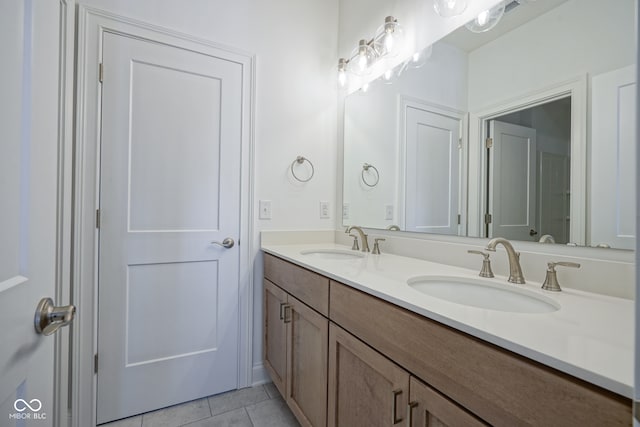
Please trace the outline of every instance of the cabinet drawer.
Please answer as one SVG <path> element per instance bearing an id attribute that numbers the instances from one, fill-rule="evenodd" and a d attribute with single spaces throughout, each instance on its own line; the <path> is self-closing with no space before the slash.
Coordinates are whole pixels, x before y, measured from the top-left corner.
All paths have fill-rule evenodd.
<path id="1" fill-rule="evenodd" d="M 325 316 L 328 316 L 329 290 L 329 279 L 264 252 L 264 273 L 265 277 L 298 299 L 316 310 Z"/>
<path id="2" fill-rule="evenodd" d="M 630 400 L 525 358 L 341 284 L 331 281 L 330 319 L 484 420 L 494 425 L 554 425 L 575 426 L 630 425 L 632 417 Z"/>

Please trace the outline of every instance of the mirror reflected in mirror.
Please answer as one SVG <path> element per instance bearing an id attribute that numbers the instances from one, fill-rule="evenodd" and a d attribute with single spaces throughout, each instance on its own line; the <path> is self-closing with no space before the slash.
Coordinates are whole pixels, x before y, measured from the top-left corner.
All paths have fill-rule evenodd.
<path id="1" fill-rule="evenodd" d="M 343 225 L 475 237 L 505 237 L 512 240 L 633 249 L 635 244 L 635 12 L 633 0 L 609 2 L 604 13 L 598 0 L 542 0 L 534 2 L 505 2 L 505 16 L 489 31 L 474 34 L 465 25 L 427 49 L 428 59 L 420 68 L 395 68 L 392 79 L 377 79 L 365 92 L 361 90 L 346 97 L 344 123 L 344 160 Z"/>

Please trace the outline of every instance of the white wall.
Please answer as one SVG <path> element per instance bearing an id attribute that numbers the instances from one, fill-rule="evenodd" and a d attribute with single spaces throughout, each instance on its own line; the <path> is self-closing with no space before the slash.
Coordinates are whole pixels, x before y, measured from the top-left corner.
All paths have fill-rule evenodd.
<path id="1" fill-rule="evenodd" d="M 518 96 L 578 77 L 587 73 L 594 75 L 632 64 L 635 59 L 635 25 L 634 0 L 618 0 L 607 2 L 596 0 L 570 0 L 565 3 L 493 41 L 471 52 L 469 56 L 469 107 L 472 112 Z"/>
<path id="2" fill-rule="evenodd" d="M 319 215 L 319 201 L 336 202 L 336 115 L 335 66 L 337 62 L 338 0 L 310 1 L 284 0 L 229 0 L 84 0 L 83 4 L 174 30 L 248 52 L 256 56 L 254 207 L 254 237 L 253 246 L 258 249 L 259 232 L 264 229 L 335 229 L 336 217 L 320 220 Z M 258 367 L 262 360 L 262 261 L 256 249 L 254 271 L 254 336 L 253 353 L 254 367 Z M 290 177 L 289 166 L 298 154 L 307 157 L 315 164 L 315 177 L 303 186 Z M 259 199 L 272 200 L 272 218 L 268 220 L 257 220 L 258 204 Z"/>

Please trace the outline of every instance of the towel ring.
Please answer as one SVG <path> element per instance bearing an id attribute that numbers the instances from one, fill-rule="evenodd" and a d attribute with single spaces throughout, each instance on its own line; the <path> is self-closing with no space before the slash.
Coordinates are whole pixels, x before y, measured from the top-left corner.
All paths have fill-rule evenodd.
<path id="1" fill-rule="evenodd" d="M 362 180 L 364 184 L 370 187 L 375 187 L 378 183 L 380 178 L 379 173 L 376 167 L 370 164 L 366 163 L 363 164 L 363 169 L 361 173 Z M 365 176 L 365 172 L 369 172 L 369 168 L 375 170 L 376 178 L 375 176 L 375 181 L 372 185 L 366 180 Z"/>
<path id="2" fill-rule="evenodd" d="M 313 177 L 315 172 L 314 167 L 311 161 L 308 159 L 302 156 L 297 156 L 297 157 L 292 163 L 290 167 L 291 172 L 294 178 L 300 182 L 306 182 L 310 181 Z M 310 176 L 306 179 L 302 179 L 298 177 L 294 171 L 294 167 L 296 164 L 303 164 L 305 161 L 308 162 L 311 167 L 311 172 Z"/>

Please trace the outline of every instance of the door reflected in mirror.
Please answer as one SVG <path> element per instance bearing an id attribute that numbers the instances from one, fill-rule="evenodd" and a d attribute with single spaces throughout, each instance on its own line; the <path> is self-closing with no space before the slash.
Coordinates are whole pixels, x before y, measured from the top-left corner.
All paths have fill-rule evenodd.
<path id="1" fill-rule="evenodd" d="M 366 93 L 356 92 L 345 99 L 343 223 L 375 228 L 476 237 L 504 237 L 514 240 L 633 249 L 635 244 L 635 45 L 634 0 L 613 1 L 603 15 L 598 0 L 551 0 L 543 2 L 525 2 L 509 9 L 499 24 L 488 33 L 472 34 L 464 26 L 432 46 L 432 55 L 422 68 L 403 70 L 390 85 L 374 81 Z M 379 181 L 374 188 L 363 184 L 360 172 L 364 163 L 376 165 Z"/>

